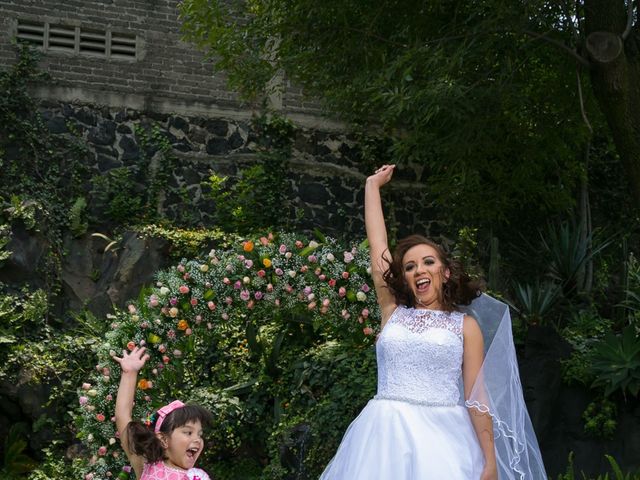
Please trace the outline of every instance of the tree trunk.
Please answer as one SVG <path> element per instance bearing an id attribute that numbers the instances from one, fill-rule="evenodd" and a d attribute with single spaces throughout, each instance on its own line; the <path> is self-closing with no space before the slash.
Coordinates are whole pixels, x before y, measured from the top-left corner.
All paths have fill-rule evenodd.
<path id="1" fill-rule="evenodd" d="M 615 145 L 623 165 L 636 208 L 640 212 L 640 31 L 635 24 L 626 40 L 620 39 L 627 25 L 626 1 L 622 0 L 585 0 L 585 26 L 586 48 L 595 67 L 591 71 L 592 88 L 602 111 L 610 127 Z"/>

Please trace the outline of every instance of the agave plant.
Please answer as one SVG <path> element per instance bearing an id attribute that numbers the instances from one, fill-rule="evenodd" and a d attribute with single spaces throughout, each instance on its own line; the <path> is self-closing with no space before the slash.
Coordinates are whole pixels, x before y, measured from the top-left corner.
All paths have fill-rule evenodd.
<path id="1" fill-rule="evenodd" d="M 515 292 L 516 310 L 526 319 L 528 323 L 534 325 L 544 323 L 545 319 L 560 297 L 561 289 L 558 284 L 551 282 L 538 282 L 531 284 L 523 284 L 517 283 L 514 290 Z"/>
<path id="2" fill-rule="evenodd" d="M 626 263 L 626 276 L 624 294 L 626 295 L 620 305 L 628 310 L 632 321 L 640 315 L 640 263 L 632 253 L 631 253 Z"/>
<path id="3" fill-rule="evenodd" d="M 5 445 L 3 467 L 0 471 L 0 477 L 7 480 L 13 479 L 24 478 L 24 475 L 28 473 L 34 469 L 36 465 L 35 461 L 24 453 L 27 447 L 27 443 L 23 437 L 19 423 L 11 427 L 5 440 Z"/>
<path id="4" fill-rule="evenodd" d="M 619 390 L 626 396 L 627 392 L 636 397 L 640 389 L 640 340 L 637 336 L 633 326 L 626 326 L 619 336 L 611 332 L 598 342 L 592 352 L 592 368 L 596 376 L 592 386 L 605 388 L 605 396 Z"/>
<path id="5" fill-rule="evenodd" d="M 564 222 L 558 225 L 550 225 L 545 233 L 541 233 L 543 249 L 549 257 L 549 273 L 552 278 L 560 282 L 564 293 L 569 294 L 590 289 L 590 280 L 588 272 L 588 267 L 593 258 L 611 243 L 611 238 L 597 243 L 592 232 L 584 229 L 582 223 Z"/>

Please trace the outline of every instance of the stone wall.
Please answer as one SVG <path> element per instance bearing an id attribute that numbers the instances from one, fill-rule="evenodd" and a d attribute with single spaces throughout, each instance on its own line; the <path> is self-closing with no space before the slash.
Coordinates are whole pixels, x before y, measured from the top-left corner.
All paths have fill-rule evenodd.
<path id="1" fill-rule="evenodd" d="M 226 118 L 191 117 L 165 114 L 143 114 L 135 110 L 100 108 L 86 105 L 55 102 L 44 105 L 43 116 L 50 130 L 59 135 L 80 135 L 89 149 L 88 161 L 92 177 L 107 175 L 112 169 L 124 167 L 133 170 L 157 168 L 160 161 L 157 146 L 142 146 L 136 129 L 155 127 L 171 145 L 174 159 L 160 209 L 163 215 L 181 224 L 186 217 L 191 225 L 214 226 L 216 206 L 207 195 L 207 183 L 211 173 L 234 176 L 242 169 L 262 161 L 259 153 L 258 138 L 251 122 Z M 357 143 L 348 134 L 297 127 L 291 154 L 286 163 L 287 198 L 292 210 L 300 213 L 294 225 L 297 229 L 309 231 L 317 228 L 333 236 L 353 235 L 364 238 L 362 203 L 364 180 L 371 167 L 362 165 Z M 426 233 L 442 233 L 420 181 L 421 169 L 405 168 L 388 188 L 388 205 L 393 205 L 394 223 L 390 226 L 403 234 L 415 231 Z M 143 172 L 140 189 L 147 188 Z M 146 164 L 140 160 L 143 156 L 152 159 Z"/>
<path id="2" fill-rule="evenodd" d="M 71 101 L 80 101 L 116 107 L 128 107 L 143 111 L 173 112 L 249 119 L 252 107 L 241 102 L 237 94 L 226 87 L 226 77 L 223 72 L 215 70 L 212 62 L 192 45 L 181 40 L 177 0 L 0 0 L 0 10 L 3 14 L 0 24 L 0 62 L 5 65 L 15 61 L 15 49 L 11 40 L 17 36 L 27 39 L 44 52 L 42 66 L 51 76 L 53 82 L 40 86 L 36 91 L 41 98 Z M 306 98 L 299 89 L 283 81 L 284 93 L 274 100 L 273 107 L 298 117 L 300 121 L 316 125 L 333 123 L 320 117 L 317 103 Z"/>

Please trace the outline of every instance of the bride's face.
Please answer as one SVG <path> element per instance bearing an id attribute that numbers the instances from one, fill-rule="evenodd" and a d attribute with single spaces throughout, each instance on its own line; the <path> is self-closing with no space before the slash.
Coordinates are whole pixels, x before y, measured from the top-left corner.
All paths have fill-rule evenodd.
<path id="1" fill-rule="evenodd" d="M 427 244 L 420 244 L 411 248 L 405 253 L 402 263 L 405 282 L 415 299 L 416 308 L 442 309 L 442 286 L 447 280 L 450 274 L 449 269 L 445 267 L 436 249 Z"/>

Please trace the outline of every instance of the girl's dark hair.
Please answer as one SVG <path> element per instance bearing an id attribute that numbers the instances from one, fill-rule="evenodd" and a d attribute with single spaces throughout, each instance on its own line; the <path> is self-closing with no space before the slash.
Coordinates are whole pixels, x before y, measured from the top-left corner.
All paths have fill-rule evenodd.
<path id="1" fill-rule="evenodd" d="M 127 426 L 128 442 L 129 450 L 138 455 L 143 456 L 148 463 L 154 463 L 164 459 L 164 449 L 161 442 L 157 437 L 154 431 L 157 418 L 157 414 L 150 416 L 151 420 L 148 425 L 138 421 L 131 421 Z M 185 405 L 186 406 L 174 410 L 166 416 L 162 423 L 159 431 L 168 436 L 177 428 L 181 427 L 191 422 L 199 420 L 204 428 L 212 424 L 212 417 L 209 411 L 198 405 Z"/>
<path id="2" fill-rule="evenodd" d="M 408 250 L 418 245 L 426 244 L 435 249 L 444 269 L 449 269 L 450 275 L 447 281 L 443 282 L 441 302 L 444 310 L 449 311 L 454 310 L 456 305 L 469 305 L 474 298 L 480 295 L 483 284 L 482 280 L 472 278 L 465 272 L 461 263 L 447 254 L 439 244 L 421 235 L 412 235 L 399 241 L 393 251 L 391 261 L 387 261 L 389 266 L 383 274 L 383 278 L 395 298 L 397 304 L 415 307 L 415 298 L 405 281 L 404 274 L 403 259 Z"/>

